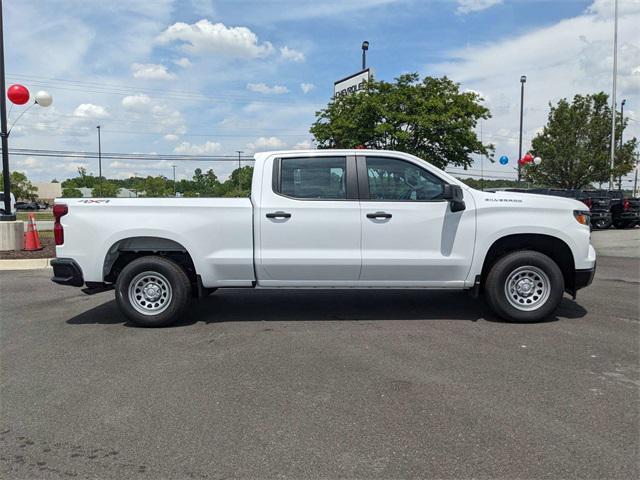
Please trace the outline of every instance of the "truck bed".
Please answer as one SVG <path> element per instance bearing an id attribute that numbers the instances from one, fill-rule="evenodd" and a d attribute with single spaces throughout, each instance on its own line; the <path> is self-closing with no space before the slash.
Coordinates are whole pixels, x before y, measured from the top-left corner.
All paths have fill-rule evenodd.
<path id="1" fill-rule="evenodd" d="M 69 214 L 61 218 L 65 239 L 64 244 L 57 247 L 57 256 L 74 258 L 82 269 L 86 282 L 103 281 L 103 271 L 107 266 L 110 251 L 145 249 L 145 238 L 167 240 L 169 248 L 188 251 L 205 287 L 227 286 L 250 286 L 254 280 L 253 257 L 253 208 L 249 198 L 128 198 L 124 199 L 64 199 L 58 200 L 68 205 Z M 126 239 L 137 238 L 135 243 Z"/>

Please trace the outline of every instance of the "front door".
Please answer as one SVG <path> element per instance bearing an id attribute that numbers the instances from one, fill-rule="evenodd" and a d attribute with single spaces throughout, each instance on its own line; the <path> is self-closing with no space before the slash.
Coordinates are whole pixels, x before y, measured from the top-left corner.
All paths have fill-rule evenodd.
<path id="1" fill-rule="evenodd" d="M 466 278 L 471 264 L 475 238 L 475 218 L 473 200 L 467 196 L 467 211 L 451 212 L 449 202 L 442 199 L 445 181 L 417 163 L 392 157 L 368 156 L 358 158 L 358 172 L 361 200 L 363 262 L 360 280 L 365 285 L 429 286 L 461 286 Z"/>
<path id="2" fill-rule="evenodd" d="M 276 158 L 267 162 L 263 183 L 261 203 L 259 210 L 259 250 L 256 263 L 261 285 L 268 286 L 351 286 L 359 279 L 361 265 L 361 224 L 355 165 L 355 157 L 314 155 L 316 156 Z"/>

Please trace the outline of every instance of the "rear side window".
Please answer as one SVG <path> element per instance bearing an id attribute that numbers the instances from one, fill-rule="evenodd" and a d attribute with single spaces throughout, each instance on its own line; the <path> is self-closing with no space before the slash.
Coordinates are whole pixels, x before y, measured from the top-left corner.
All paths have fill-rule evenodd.
<path id="1" fill-rule="evenodd" d="M 369 194 L 371 200 L 410 201 L 426 201 L 442 199 L 445 182 L 423 169 L 411 163 L 399 159 L 368 157 L 366 159 Z"/>
<path id="2" fill-rule="evenodd" d="M 287 196 L 303 199 L 315 199 L 338 200 L 346 199 L 346 157 L 320 157 L 318 158 L 284 158 L 280 160 L 280 177 L 277 192 Z"/>

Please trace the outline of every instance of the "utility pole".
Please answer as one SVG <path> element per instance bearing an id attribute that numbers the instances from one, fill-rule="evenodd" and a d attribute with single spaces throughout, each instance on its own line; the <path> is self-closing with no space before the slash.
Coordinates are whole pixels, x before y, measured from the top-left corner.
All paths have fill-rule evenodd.
<path id="1" fill-rule="evenodd" d="M 99 171 L 99 190 L 100 196 L 102 193 L 102 177 L 101 156 L 101 126 L 99 125 L 95 128 L 97 128 L 98 138 L 98 149 Z"/>
<path id="2" fill-rule="evenodd" d="M 611 146 L 610 157 L 610 167 L 609 190 L 613 190 L 614 180 L 614 168 L 615 150 L 616 144 L 615 140 L 616 124 L 616 93 L 617 71 L 617 45 L 618 23 L 618 0 L 614 0 L 614 39 L 613 62 L 613 75 L 612 98 L 612 114 L 611 135 L 610 148 Z"/>
<path id="3" fill-rule="evenodd" d="M 521 166 L 520 161 L 522 157 L 522 148 L 523 126 L 523 110 L 524 90 L 524 86 L 526 82 L 526 76 L 522 75 L 520 79 L 521 87 L 520 116 L 519 139 L 518 167 L 517 170 L 517 183 L 520 184 L 521 180 Z"/>
<path id="4" fill-rule="evenodd" d="M 363 41 L 361 48 L 362 48 L 362 70 L 365 70 L 366 68 L 366 53 L 369 47 L 369 42 L 367 41 Z"/>
<path id="5" fill-rule="evenodd" d="M 2 0 L 0 0 L 0 131 L 2 151 L 3 190 L 4 198 L 3 214 L 0 215 L 0 221 L 16 221 L 15 213 L 11 211 L 10 179 L 8 145 L 7 112 L 5 76 L 4 48 L 3 33 L 2 4 Z"/>
<path id="6" fill-rule="evenodd" d="M 238 154 L 238 188 L 240 191 L 241 187 L 241 175 L 240 177 L 241 171 L 241 154 L 244 152 L 242 151 L 236 151 Z"/>
<path id="7" fill-rule="evenodd" d="M 175 198 L 177 193 L 176 180 L 176 165 L 172 165 L 173 173 L 173 178 L 174 196 Z"/>

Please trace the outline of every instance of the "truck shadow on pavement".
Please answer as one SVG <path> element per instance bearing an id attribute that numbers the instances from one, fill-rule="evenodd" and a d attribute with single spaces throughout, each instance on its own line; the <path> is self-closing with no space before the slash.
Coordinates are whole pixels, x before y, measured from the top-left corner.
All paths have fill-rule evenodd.
<path id="1" fill-rule="evenodd" d="M 408 290 L 401 291 L 385 290 L 265 290 L 221 289 L 208 297 L 194 301 L 186 317 L 174 326 L 185 326 L 197 323 L 283 321 L 353 321 L 412 320 L 457 320 L 502 322 L 490 309 L 483 299 L 475 299 L 463 292 Z M 132 326 L 118 309 L 113 299 L 67 320 L 68 324 L 74 325 L 123 323 L 127 326 Z M 588 312 L 581 306 L 565 297 L 554 317 L 544 322 L 551 322 L 566 318 L 583 318 Z"/>

